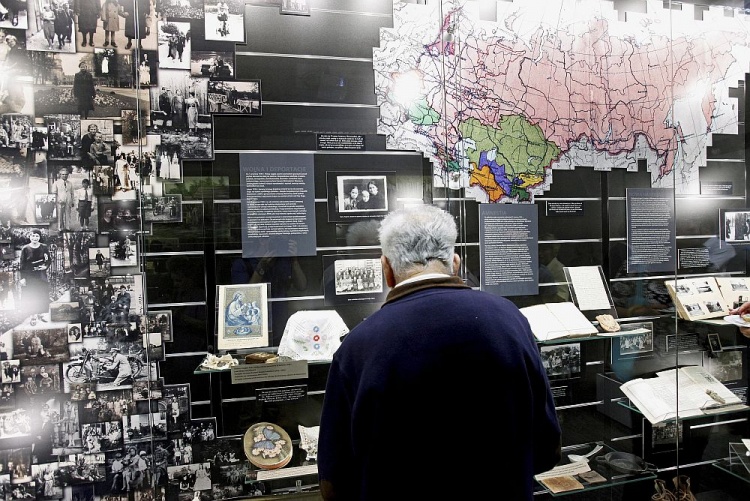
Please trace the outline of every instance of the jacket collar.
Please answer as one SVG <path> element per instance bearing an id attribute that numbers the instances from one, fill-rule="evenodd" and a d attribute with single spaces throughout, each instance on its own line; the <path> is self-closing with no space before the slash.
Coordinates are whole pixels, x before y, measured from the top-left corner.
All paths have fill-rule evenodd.
<path id="1" fill-rule="evenodd" d="M 406 296 L 422 290 L 433 288 L 469 288 L 459 276 L 448 276 L 446 277 L 432 278 L 409 283 L 391 289 L 386 298 L 384 305 L 394 302 Z"/>

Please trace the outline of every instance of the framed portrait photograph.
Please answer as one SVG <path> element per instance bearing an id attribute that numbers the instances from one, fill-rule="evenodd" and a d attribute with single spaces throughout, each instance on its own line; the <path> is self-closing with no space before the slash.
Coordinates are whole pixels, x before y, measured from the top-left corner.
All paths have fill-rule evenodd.
<path id="1" fill-rule="evenodd" d="M 395 190 L 396 172 L 373 172 L 365 174 L 353 172 L 327 172 L 327 194 L 329 217 L 329 222 L 346 222 L 353 223 L 361 220 L 381 218 L 396 207 Z"/>
<path id="2" fill-rule="evenodd" d="M 172 327 L 172 310 L 152 310 L 147 313 L 147 328 L 148 332 L 158 332 L 162 335 L 162 340 L 166 342 L 170 342 L 173 340 Z"/>
<path id="3" fill-rule="evenodd" d="M 581 346 L 579 342 L 559 345 L 543 346 L 540 349 L 542 362 L 549 379 L 567 379 L 580 376 L 581 372 Z"/>
<path id="4" fill-rule="evenodd" d="M 265 347 L 269 344 L 268 326 L 267 283 L 244 285 L 218 286 L 218 350 L 232 350 Z"/>
<path id="5" fill-rule="evenodd" d="M 723 351 L 723 349 L 720 338 L 718 333 L 707 333 L 707 340 L 710 351 L 713 354 L 715 354 Z"/>
<path id="6" fill-rule="evenodd" d="M 613 363 L 618 360 L 626 359 L 636 357 L 649 357 L 653 356 L 654 349 L 653 324 L 649 322 L 641 324 L 642 328 L 633 329 L 633 333 L 629 333 L 625 329 L 622 335 L 613 338 L 612 345 L 612 357 Z"/>
<path id="7" fill-rule="evenodd" d="M 384 302 L 387 290 L 383 274 L 382 265 L 379 254 L 348 254 L 323 256 L 324 266 L 324 296 L 326 306 L 342 305 L 354 302 L 359 303 L 371 303 Z"/>
<path id="8" fill-rule="evenodd" d="M 724 210 L 720 210 L 720 219 L 722 223 L 721 231 L 726 242 L 733 243 L 750 243 L 750 208 L 737 211 Z"/>

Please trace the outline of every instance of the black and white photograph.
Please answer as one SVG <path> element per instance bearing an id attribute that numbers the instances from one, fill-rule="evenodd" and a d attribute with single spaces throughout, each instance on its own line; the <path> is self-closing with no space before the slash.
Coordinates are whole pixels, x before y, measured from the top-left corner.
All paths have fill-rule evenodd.
<path id="1" fill-rule="evenodd" d="M 213 80 L 208 83 L 209 112 L 216 114 L 243 114 L 257 116 L 262 116 L 261 85 L 261 80 L 245 81 L 227 81 Z"/>
<path id="2" fill-rule="evenodd" d="M 5 148 L 22 149 L 28 147 L 32 140 L 32 128 L 34 124 L 34 117 L 32 116 L 15 113 L 7 113 L 0 116 L 0 147 Z"/>
<path id="3" fill-rule="evenodd" d="M 138 86 L 142 88 L 156 86 L 158 83 L 158 72 L 159 64 L 157 51 L 140 51 L 137 59 L 133 58 L 134 65 L 133 72 L 133 77 L 136 81 Z"/>
<path id="4" fill-rule="evenodd" d="M 16 299 L 17 279 L 15 273 L 11 272 L 0 272 L 0 311 L 16 311 Z M 7 248 L 12 249 L 9 244 Z"/>
<path id="5" fill-rule="evenodd" d="M 123 441 L 122 424 L 119 420 L 110 422 L 81 424 L 81 434 L 83 446 L 83 452 L 87 454 L 106 452 L 118 450 L 122 448 Z"/>
<path id="6" fill-rule="evenodd" d="M 714 313 L 724 311 L 724 308 L 719 301 L 704 301 L 704 305 L 706 309 L 709 313 Z"/>
<path id="7" fill-rule="evenodd" d="M 97 395 L 112 390 L 131 388 L 134 381 L 148 379 L 151 369 L 137 343 L 109 342 L 102 338 L 84 338 L 83 347 L 79 356 L 71 357 L 71 361 L 63 366 L 66 390 L 79 384 L 95 383 Z"/>
<path id="8" fill-rule="evenodd" d="M 357 259 L 345 260 L 343 259 L 335 261 L 334 265 L 336 292 L 337 295 L 366 294 L 373 292 L 383 292 L 383 280 L 382 265 L 380 259 Z"/>
<path id="9" fill-rule="evenodd" d="M 113 161 L 112 149 L 115 140 L 114 135 L 114 121 L 107 119 L 88 119 L 81 121 L 81 147 L 82 165 L 87 171 L 91 171 L 96 167 L 112 165 Z M 92 173 L 92 184 L 94 188 L 94 194 L 99 195 L 111 195 L 112 189 L 101 191 L 97 189 L 95 177 Z"/>
<path id="10" fill-rule="evenodd" d="M 147 332 L 147 325 L 141 324 L 140 328 L 142 336 L 142 345 L 147 354 L 147 359 L 151 361 L 157 361 L 164 360 L 164 343 L 159 332 Z"/>
<path id="11" fill-rule="evenodd" d="M 324 270 L 324 294 L 326 307 L 354 303 L 366 303 L 383 301 L 388 290 L 384 286 L 384 280 L 380 255 L 371 253 L 365 254 L 343 254 L 323 256 Z"/>
<path id="12" fill-rule="evenodd" d="M 97 75 L 95 71 L 95 53 L 81 54 L 37 53 L 38 64 L 42 69 L 36 77 L 38 83 L 34 85 L 33 104 L 36 115 L 77 114 L 84 120 L 92 118 L 106 118 L 120 120 L 120 109 L 148 109 L 148 99 L 144 92 L 139 96 L 137 90 L 132 87 L 132 54 L 118 54 L 115 60 L 118 71 L 116 75 L 111 72 Z"/>
<path id="13" fill-rule="evenodd" d="M 187 443 L 182 439 L 173 439 L 168 442 L 166 446 L 162 444 L 162 452 L 168 452 L 168 466 L 179 466 L 193 463 L 193 448 L 192 444 Z"/>
<path id="14" fill-rule="evenodd" d="M 710 293 L 715 292 L 708 281 L 703 280 L 701 281 L 696 281 L 692 282 L 698 294 Z"/>
<path id="15" fill-rule="evenodd" d="M 68 336 L 68 344 L 79 343 L 83 341 L 83 336 L 82 327 L 80 323 L 74 324 L 68 324 L 67 328 Z"/>
<path id="16" fill-rule="evenodd" d="M 138 118 L 136 110 L 121 110 L 121 126 L 122 130 L 121 139 L 122 137 L 121 145 L 139 145 L 145 139 L 146 133 L 145 127 L 141 128 L 138 125 Z M 147 117 L 142 114 L 143 123 L 145 123 Z"/>
<path id="17" fill-rule="evenodd" d="M 132 54 L 118 54 L 114 48 L 94 48 L 94 62 L 93 73 L 98 82 L 107 87 L 135 87 L 134 76 L 130 70 L 135 59 Z"/>
<path id="18" fill-rule="evenodd" d="M 212 80 L 233 80 L 235 77 L 235 55 L 233 51 L 199 50 L 193 49 L 191 52 L 191 58 L 190 71 L 192 76 L 208 78 Z"/>
<path id="19" fill-rule="evenodd" d="M 338 210 L 341 213 L 367 212 L 372 211 L 388 211 L 388 205 L 386 176 L 337 176 L 337 188 Z"/>
<path id="20" fill-rule="evenodd" d="M 190 421 L 190 386 L 186 384 L 178 385 L 165 385 L 163 392 L 163 399 L 166 405 L 167 421 L 167 428 L 169 432 L 181 431 Z"/>
<path id="21" fill-rule="evenodd" d="M 35 214 L 36 224 L 49 224 L 57 220 L 56 203 L 56 196 L 48 194 L 34 194 L 35 206 Z"/>
<path id="22" fill-rule="evenodd" d="M 103 322 L 107 323 L 122 324 L 135 321 L 134 317 L 143 314 L 143 286 L 142 275 L 112 276 L 105 278 L 92 278 L 86 286 L 79 289 L 79 295 L 78 300 L 82 306 L 82 317 L 86 317 L 88 323 L 92 325 Z M 88 336 L 85 331 L 84 337 Z M 100 333 L 96 336 L 104 335 Z"/>
<path id="23" fill-rule="evenodd" d="M 137 238 L 137 232 L 133 231 L 113 231 L 109 233 L 109 246 L 111 261 L 111 268 L 122 267 L 132 267 L 138 265 Z"/>
<path id="24" fill-rule="evenodd" d="M 245 4 L 244 0 L 204 0 L 205 20 L 205 39 L 210 40 L 240 42 L 245 42 L 245 35 L 244 16 Z"/>
<path id="25" fill-rule="evenodd" d="M 156 400 L 161 398 L 163 394 L 163 382 L 160 380 L 156 381 L 140 381 L 134 382 L 132 391 L 134 400 L 137 401 Z"/>
<path id="26" fill-rule="evenodd" d="M 212 118 L 209 112 L 207 89 L 208 79 L 191 77 L 188 72 L 172 70 L 159 70 L 159 86 L 150 89 L 151 103 L 151 133 L 161 135 L 161 146 L 171 152 L 175 147 L 179 149 L 179 160 L 211 159 L 213 155 L 212 138 Z"/>
<path id="27" fill-rule="evenodd" d="M 746 292 L 750 291 L 745 281 L 745 279 L 737 280 L 732 280 L 730 277 L 729 283 L 730 281 L 731 290 L 735 292 L 740 291 L 740 292 L 744 291 Z"/>
<path id="28" fill-rule="evenodd" d="M 14 384 L 8 383 L 3 383 L 0 387 L 0 413 L 10 412 L 16 408 L 16 388 Z M 0 467 L 0 473 L 2 470 Z"/>
<path id="29" fill-rule="evenodd" d="M 148 328 L 148 332 L 161 332 L 162 340 L 166 342 L 170 342 L 173 340 L 172 327 L 172 310 L 150 310 L 147 314 Z"/>
<path id="30" fill-rule="evenodd" d="M 96 244 L 96 233 L 92 231 L 77 231 L 75 232 L 66 232 L 62 234 L 63 267 L 66 273 L 72 273 L 74 277 L 89 277 L 89 255 L 88 250 Z M 90 226 L 96 229 L 96 224 Z M 92 221 L 96 223 L 96 219 Z"/>
<path id="31" fill-rule="evenodd" d="M 3 466 L 8 468 L 3 471 L 10 471 L 12 478 L 11 484 L 23 484 L 31 481 L 31 472 L 32 450 L 28 447 L 6 450 L 1 451 L 4 457 Z"/>
<path id="32" fill-rule="evenodd" d="M 95 212 L 94 205 L 95 199 L 88 172 L 80 167 L 72 166 L 73 167 L 63 166 L 58 169 L 49 169 L 48 192 L 55 197 L 56 206 L 55 210 L 57 218 L 50 223 L 50 231 L 77 231 L 87 229 L 91 226 L 91 217 Z"/>
<path id="33" fill-rule="evenodd" d="M 110 255 L 110 249 L 107 247 L 96 247 L 88 249 L 89 259 L 89 276 L 97 278 L 104 278 L 110 275 L 111 260 Z"/>
<path id="34" fill-rule="evenodd" d="M 56 301 L 51 303 L 50 304 L 50 318 L 52 322 L 57 322 L 68 323 L 78 321 L 80 318 L 80 306 L 78 302 L 64 301 Z"/>
<path id="35" fill-rule="evenodd" d="M 142 194 L 142 206 L 144 222 L 149 223 L 171 223 L 182 222 L 182 195 L 168 195 L 159 197 L 148 194 Z"/>
<path id="36" fill-rule="evenodd" d="M 196 419 L 185 425 L 183 429 L 182 436 L 183 440 L 187 443 L 201 443 L 214 441 L 216 438 L 216 418 L 206 418 L 204 419 Z"/>
<path id="37" fill-rule="evenodd" d="M 135 0 L 103 0 L 99 1 L 85 0 L 80 0 L 76 3 L 77 21 L 77 28 L 75 33 L 77 52 L 91 52 L 95 47 L 114 48 L 121 53 L 129 53 L 135 48 L 150 50 L 156 50 L 156 16 L 152 2 L 139 3 L 136 10 Z"/>
<path id="38" fill-rule="evenodd" d="M 81 410 L 81 423 L 91 423 L 121 421 L 126 416 L 135 412 L 135 407 L 131 390 L 115 390 L 95 393 L 94 399 L 86 397 L 86 401 Z"/>
<path id="39" fill-rule="evenodd" d="M 191 53 L 190 24 L 186 22 L 158 21 L 158 36 L 159 44 L 158 55 L 159 67 L 163 69 L 177 69 L 190 70 Z"/>
<path id="40" fill-rule="evenodd" d="M 675 286 L 675 290 L 677 295 L 679 296 L 683 296 L 692 295 L 693 293 L 692 289 L 687 285 L 678 281 Z"/>
<path id="41" fill-rule="evenodd" d="M 707 333 L 707 340 L 710 352 L 714 354 L 721 352 L 723 349 L 721 342 L 720 337 L 718 333 Z"/>
<path id="42" fill-rule="evenodd" d="M 723 212 L 724 220 L 724 237 L 727 242 L 745 242 L 750 241 L 750 210 L 746 210 L 744 211 L 727 211 Z"/>
<path id="43" fill-rule="evenodd" d="M 131 153 L 127 153 L 118 149 L 118 151 L 115 157 L 114 165 L 113 182 L 114 188 L 112 200 L 136 200 L 138 196 L 138 189 L 140 185 L 140 179 L 137 158 Z"/>
<path id="44" fill-rule="evenodd" d="M 60 368 L 59 364 L 49 364 L 37 366 L 21 366 L 21 377 L 23 394 L 27 396 L 48 395 L 59 393 L 62 391 L 62 387 L 60 377 Z"/>
<path id="45" fill-rule="evenodd" d="M 674 446 L 680 444 L 683 438 L 683 421 L 671 421 L 664 423 L 659 423 L 652 425 L 652 447 L 659 446 Z"/>
<path id="46" fill-rule="evenodd" d="M 167 425 L 164 414 L 161 412 L 146 414 L 134 414 L 123 417 L 123 437 L 126 444 L 141 442 L 145 442 L 153 440 L 164 440 L 167 436 Z"/>
<path id="47" fill-rule="evenodd" d="M 96 399 L 95 385 L 91 384 L 78 384 L 70 388 L 70 400 L 73 402 L 84 402 L 97 400 Z"/>
<path id="48" fill-rule="evenodd" d="M 5 1 L 0 4 L 0 28 L 10 28 L 16 30 L 25 30 L 29 28 L 28 21 L 28 15 L 27 2 L 23 1 Z"/>
<path id="49" fill-rule="evenodd" d="M 75 21 L 72 6 L 66 1 L 57 2 L 50 0 L 31 0 L 33 14 L 26 33 L 26 42 L 27 50 L 38 51 L 46 51 L 76 53 L 75 40 Z"/>
<path id="50" fill-rule="evenodd" d="M 64 326 L 60 328 L 38 328 L 25 326 L 13 330 L 13 355 L 15 359 L 22 361 L 24 365 L 39 365 L 66 362 L 69 358 L 67 338 L 67 330 Z"/>
<path id="51" fill-rule="evenodd" d="M 72 485 L 101 482 L 105 480 L 106 476 L 105 467 L 105 453 L 87 454 L 78 454 L 60 457 L 59 468 L 61 477 L 63 482 L 67 485 Z"/>
<path id="52" fill-rule="evenodd" d="M 309 0 L 281 0 L 280 13 L 287 15 L 291 15 L 310 16 L 310 9 Z"/>
<path id="53" fill-rule="evenodd" d="M 99 204 L 99 216 L 98 227 L 100 232 L 107 233 L 114 231 L 136 231 L 140 229 L 140 212 L 138 209 L 138 203 L 136 200 L 114 201 L 104 201 L 100 199 Z"/>
<path id="54" fill-rule="evenodd" d="M 172 182 L 182 182 L 181 143 L 175 144 L 160 144 L 156 146 L 154 157 L 156 182 L 151 194 L 155 196 L 163 196 L 163 189 L 158 191 L 157 187 L 159 180 L 168 180 Z"/>
<path id="55" fill-rule="evenodd" d="M 2 371 L 0 374 L 1 380 L 3 384 L 21 383 L 21 375 L 20 360 L 2 360 Z"/>
<path id="56" fill-rule="evenodd" d="M 167 468 L 169 487 L 180 492 L 189 492 L 192 496 L 194 492 L 209 490 L 211 489 L 211 472 L 209 463 L 201 463 L 178 466 L 171 466 Z"/>
<path id="57" fill-rule="evenodd" d="M 646 333 L 626 334 L 619 337 L 619 343 L 620 355 L 632 355 L 648 353 L 653 351 L 653 330 Z"/>
<path id="58" fill-rule="evenodd" d="M 196 19 L 203 19 L 204 15 L 203 0 L 155 0 L 156 11 L 162 19 L 169 18 Z"/>
<path id="59" fill-rule="evenodd" d="M 581 352 L 580 343 L 571 343 L 562 345 L 546 346 L 541 346 L 541 357 L 543 365 L 549 378 L 569 378 L 579 376 L 581 372 Z"/>
<path id="60" fill-rule="evenodd" d="M 2 204 L 3 224 L 7 227 L 12 220 L 13 225 L 34 225 L 36 220 L 35 215 L 36 209 L 34 195 L 48 193 L 47 168 L 46 156 L 40 152 L 41 159 L 36 163 L 36 153 L 28 149 L 22 150 L 6 149 L 0 150 L 0 171 L 6 173 L 0 181 L 0 187 L 3 191 L 4 197 Z"/>
<path id="61" fill-rule="evenodd" d="M 743 377 L 743 350 L 726 350 L 728 351 L 716 352 L 707 359 L 707 371 L 721 382 L 740 381 Z"/>
<path id="62" fill-rule="evenodd" d="M 25 409 L 20 408 L 9 412 L 0 414 L 0 423 L 4 423 L 0 430 L 0 439 L 28 436 L 31 434 L 31 421 Z"/>
<path id="63" fill-rule="evenodd" d="M 35 499 L 40 500 L 46 500 L 61 499 L 63 496 L 63 485 L 57 462 L 48 462 L 50 463 L 32 464 L 32 478 L 36 488 L 36 494 Z"/>
<path id="64" fill-rule="evenodd" d="M 81 120 L 79 115 L 72 115 L 58 114 L 44 116 L 45 123 L 48 133 L 48 147 L 47 156 L 48 160 L 81 160 L 80 142 L 81 134 Z"/>
<path id="65" fill-rule="evenodd" d="M 684 304 L 685 311 L 686 311 L 690 317 L 695 317 L 700 316 L 706 314 L 702 307 L 700 303 L 694 303 L 690 304 Z"/>

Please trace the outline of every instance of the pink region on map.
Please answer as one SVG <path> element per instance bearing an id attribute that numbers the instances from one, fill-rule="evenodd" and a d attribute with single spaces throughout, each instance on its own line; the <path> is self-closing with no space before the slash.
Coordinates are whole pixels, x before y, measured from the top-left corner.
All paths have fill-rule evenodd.
<path id="1" fill-rule="evenodd" d="M 576 36 L 562 31 L 554 33 L 540 29 L 532 36 L 528 45 L 521 39 L 499 39 L 494 43 L 468 38 L 462 51 L 459 78 L 450 82 L 446 121 L 454 127 L 449 132 L 448 144 L 456 144 L 459 121 L 474 117 L 487 126 L 495 126 L 503 115 L 520 114 L 541 127 L 545 137 L 566 152 L 570 144 L 585 138 L 598 150 L 614 155 L 634 150 L 639 134 L 658 155 L 660 177 L 672 172 L 678 142 L 683 140 L 681 128 L 669 125 L 674 91 L 675 100 L 700 90 L 701 110 L 710 130 L 715 101 L 710 84 L 700 85 L 700 81 L 717 82 L 724 78 L 729 67 L 735 60 L 731 53 L 731 44 L 743 43 L 747 34 L 737 33 L 730 42 L 727 33 L 717 34 L 710 44 L 704 39 L 651 37 L 648 44 L 641 45 L 631 38 L 618 38 L 608 35 L 608 23 L 602 19 L 591 23 L 587 32 Z M 442 110 L 441 96 L 437 95 L 430 106 Z M 434 139 L 435 144 L 443 143 L 445 130 L 441 129 Z M 727 40 L 723 45 L 715 40 Z"/>

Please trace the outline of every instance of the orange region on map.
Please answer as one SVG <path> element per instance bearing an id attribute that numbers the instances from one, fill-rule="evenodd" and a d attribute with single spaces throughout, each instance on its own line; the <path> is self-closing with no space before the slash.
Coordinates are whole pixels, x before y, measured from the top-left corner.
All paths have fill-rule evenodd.
<path id="1" fill-rule="evenodd" d="M 477 169 L 476 164 L 472 162 L 470 167 L 472 167 L 470 181 L 470 186 L 475 186 L 477 185 L 483 188 L 489 196 L 489 202 L 497 202 L 506 194 L 496 181 L 489 167 L 485 165 L 481 169 Z"/>

